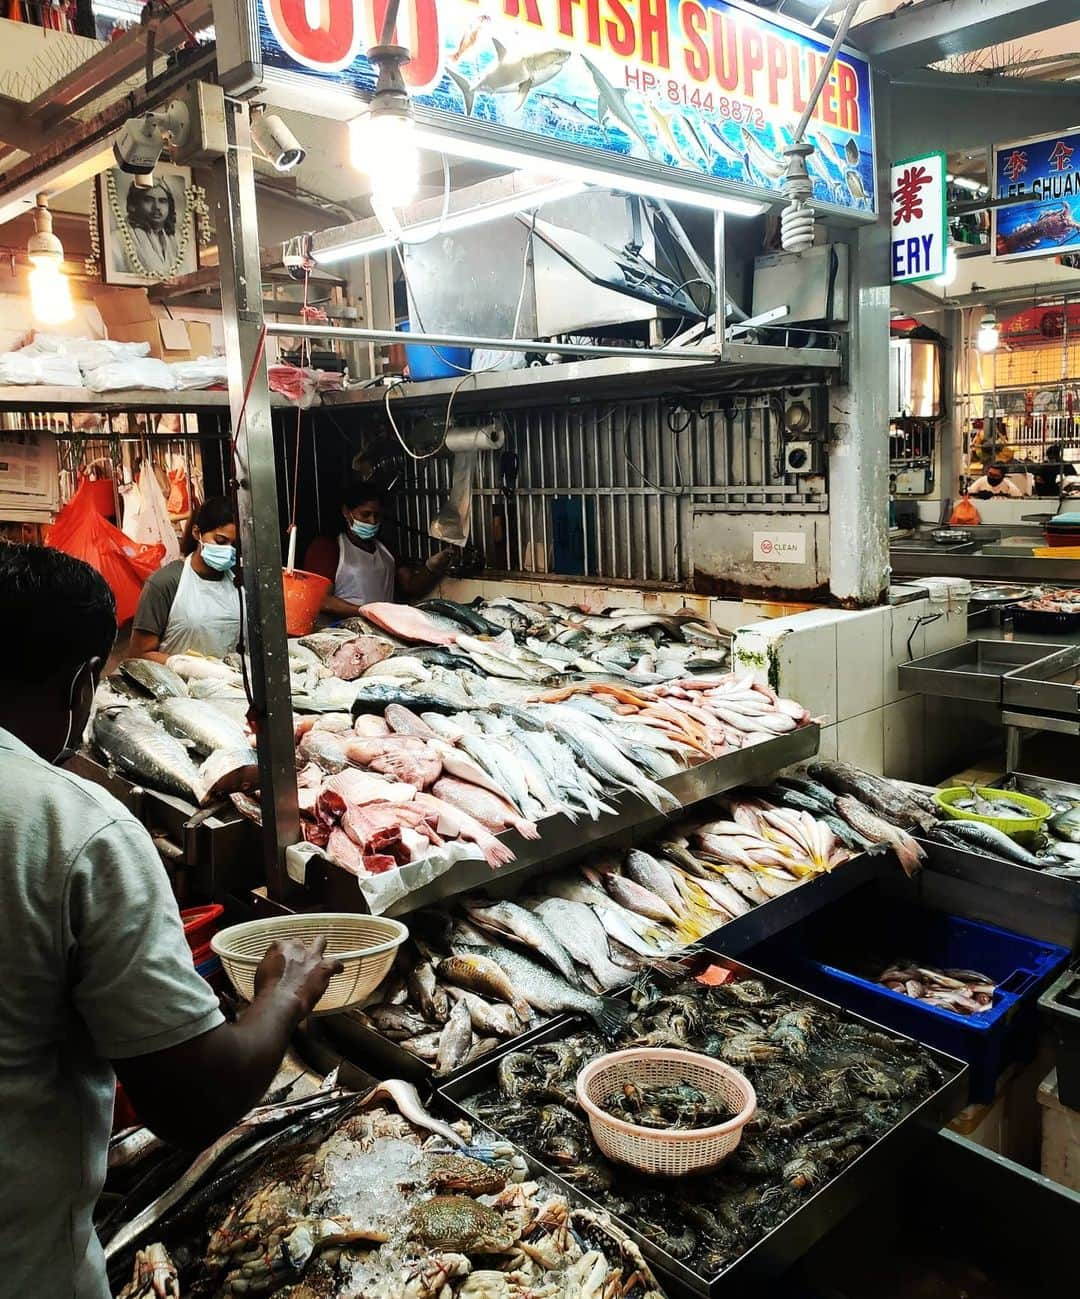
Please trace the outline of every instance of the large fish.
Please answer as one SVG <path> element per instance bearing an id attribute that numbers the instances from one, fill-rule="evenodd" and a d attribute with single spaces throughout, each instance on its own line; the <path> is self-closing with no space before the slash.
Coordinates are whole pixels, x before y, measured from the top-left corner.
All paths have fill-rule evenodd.
<path id="1" fill-rule="evenodd" d="M 139 658 L 130 658 L 119 664 L 119 670 L 123 677 L 134 683 L 147 693 L 157 700 L 173 697 L 182 697 L 188 695 L 189 691 L 183 679 L 165 665 L 154 660 Z"/>
<path id="2" fill-rule="evenodd" d="M 926 813 L 900 786 L 885 778 L 877 777 L 847 763 L 816 760 L 807 766 L 809 776 L 837 793 L 852 796 L 883 818 L 906 829 L 929 829 L 937 818 Z"/>
<path id="3" fill-rule="evenodd" d="M 437 972 L 440 979 L 451 985 L 506 1003 L 513 1008 L 525 1023 L 533 1017 L 528 1002 L 521 996 L 504 970 L 490 958 L 472 950 L 455 938 L 451 938 L 456 948 L 464 948 L 461 952 L 442 960 L 439 964 Z"/>
<path id="4" fill-rule="evenodd" d="M 504 900 L 489 904 L 472 901 L 465 901 L 464 909 L 474 924 L 500 938 L 521 944 L 532 949 L 571 983 L 578 983 L 578 978 L 572 958 L 561 942 L 539 916 L 512 902 Z"/>
<path id="5" fill-rule="evenodd" d="M 198 775 L 202 791 L 201 802 L 205 805 L 239 791 L 257 788 L 259 783 L 258 753 L 248 745 L 237 748 L 220 748 L 210 753 L 199 769 Z"/>
<path id="6" fill-rule="evenodd" d="M 237 750 L 251 747 L 244 730 L 206 701 L 189 698 L 172 697 L 161 700 L 153 709 L 154 714 L 170 732 L 183 739 L 188 739 L 205 755 L 219 749 Z"/>
<path id="7" fill-rule="evenodd" d="M 926 854 L 919 844 L 905 830 L 886 821 L 872 813 L 862 802 L 850 795 L 843 795 L 837 799 L 837 811 L 857 832 L 875 843 L 884 843 L 893 849 L 903 869 L 910 878 L 920 870 Z"/>
<path id="8" fill-rule="evenodd" d="M 456 634 L 439 628 L 433 620 L 420 611 L 410 606 L 384 602 L 377 602 L 362 606 L 361 612 L 368 620 L 403 641 L 438 645 L 452 645 L 457 639 Z"/>
<path id="9" fill-rule="evenodd" d="M 137 705 L 119 705 L 100 709 L 94 717 L 92 733 L 94 743 L 118 771 L 129 779 L 197 803 L 201 801 L 202 793 L 198 772 L 185 746 L 154 720 L 145 709 Z"/>
<path id="10" fill-rule="evenodd" d="M 625 983 L 629 976 L 625 968 L 614 963 L 610 958 L 607 934 L 597 915 L 583 903 L 557 897 L 548 897 L 534 904 L 534 913 L 542 920 L 549 931 L 557 933 L 566 949 L 576 962 L 591 972 L 601 990 L 606 992 Z"/>
<path id="11" fill-rule="evenodd" d="M 445 776 L 434 783 L 433 793 L 436 798 L 465 813 L 494 834 L 498 834 L 509 828 L 515 828 L 523 838 L 536 840 L 540 837 L 535 823 L 521 817 L 509 802 L 490 791 L 453 778 Z"/>
<path id="12" fill-rule="evenodd" d="M 501 947 L 487 947 L 474 954 L 485 956 L 496 963 L 510 978 L 516 991 L 536 1010 L 544 1014 L 554 1014 L 573 1011 L 589 1015 L 606 1036 L 614 1036 L 629 1017 L 629 1008 L 621 1003 L 606 1001 L 583 991 L 539 963 L 517 952 Z"/>
<path id="13" fill-rule="evenodd" d="M 927 833 L 927 838 L 954 846 L 960 846 L 971 852 L 982 852 L 1001 859 L 1040 870 L 1046 862 L 1029 852 L 1000 830 L 985 823 L 963 820 L 954 820 L 934 827 Z"/>
<path id="14" fill-rule="evenodd" d="M 583 55 L 582 60 L 591 76 L 597 91 L 597 116 L 601 127 L 609 117 L 616 122 L 625 132 L 640 143 L 647 153 L 651 156 L 650 146 L 626 101 L 627 89 L 614 87 L 596 65 Z"/>
<path id="15" fill-rule="evenodd" d="M 495 95 L 499 94 L 518 93 L 515 109 L 522 106 L 535 86 L 545 83 L 557 76 L 570 57 L 570 50 L 552 48 L 524 55 L 512 56 L 501 42 L 493 37 L 492 42 L 497 61 L 473 84 L 452 69 L 446 70 L 462 94 L 467 115 L 472 115 L 477 93 L 483 91 Z"/>
<path id="16" fill-rule="evenodd" d="M 199 679 L 223 681 L 242 686 L 241 674 L 218 659 L 205 657 L 197 654 L 179 654 L 168 657 L 165 666 L 186 682 Z"/>

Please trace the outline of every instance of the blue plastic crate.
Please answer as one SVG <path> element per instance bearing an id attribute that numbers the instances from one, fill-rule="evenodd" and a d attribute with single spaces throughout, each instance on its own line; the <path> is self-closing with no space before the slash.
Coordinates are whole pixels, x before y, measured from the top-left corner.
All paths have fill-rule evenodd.
<path id="1" fill-rule="evenodd" d="M 864 888 L 755 949 L 752 962 L 857 1013 L 966 1061 L 970 1067 L 970 1098 L 976 1102 L 992 1101 L 1001 1070 L 1012 1062 L 1033 1057 L 1038 1035 L 1038 996 L 1069 959 L 1069 950 L 987 924 L 896 902 Z M 894 960 L 910 960 L 917 965 L 976 970 L 989 976 L 996 986 L 991 1006 L 969 1017 L 904 995 L 875 982 L 870 971 Z"/>

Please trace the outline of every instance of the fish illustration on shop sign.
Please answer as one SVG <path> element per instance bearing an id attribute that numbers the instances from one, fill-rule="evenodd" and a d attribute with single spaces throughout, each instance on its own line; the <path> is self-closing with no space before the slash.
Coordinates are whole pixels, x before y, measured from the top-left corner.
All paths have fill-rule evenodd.
<path id="1" fill-rule="evenodd" d="M 603 125 L 606 119 L 611 118 L 639 143 L 651 156 L 651 149 L 626 101 L 627 89 L 614 87 L 597 67 L 586 56 L 581 57 L 593 80 L 597 91 L 597 115 L 599 123 Z"/>
<path id="2" fill-rule="evenodd" d="M 853 169 L 848 169 L 845 174 L 845 179 L 849 193 L 858 202 L 868 202 L 868 196 L 859 173 Z"/>
<path id="3" fill-rule="evenodd" d="M 546 93 L 541 93 L 536 95 L 533 101 L 533 106 L 543 110 L 553 118 L 573 127 L 598 126 L 597 120 L 574 100 L 566 100 L 560 96 Z"/>
<path id="4" fill-rule="evenodd" d="M 773 180 L 777 180 L 785 174 L 786 164 L 768 152 L 758 139 L 744 126 L 739 129 L 750 160 L 758 171 L 763 175 Z"/>
<path id="5" fill-rule="evenodd" d="M 724 134 L 722 128 L 713 122 L 707 122 L 708 127 L 716 142 L 714 148 L 720 155 L 737 164 L 743 164 L 743 156 Z"/>
<path id="6" fill-rule="evenodd" d="M 496 62 L 476 83 L 470 83 L 453 69 L 448 69 L 448 74 L 462 94 L 467 115 L 472 115 L 477 93 L 484 91 L 496 95 L 517 92 L 519 97 L 515 108 L 522 107 L 534 87 L 551 80 L 560 72 L 570 57 L 570 52 L 562 49 L 550 49 L 519 56 L 511 56 L 499 40 L 491 38 L 496 55 Z"/>
<path id="7" fill-rule="evenodd" d="M 683 155 L 675 136 L 670 122 L 666 115 L 646 100 L 646 112 L 656 132 L 657 138 L 664 151 L 672 158 L 676 160 L 682 160 Z"/>
<path id="8" fill-rule="evenodd" d="M 451 56 L 451 62 L 458 63 L 475 46 L 485 26 L 490 23 L 490 16 L 481 13 L 469 26 L 463 34 L 460 42 L 456 50 Z"/>
<path id="9" fill-rule="evenodd" d="M 711 163 L 712 153 L 691 120 L 685 115 L 681 115 L 679 121 L 688 138 L 699 151 L 700 155 L 707 164 Z"/>
<path id="10" fill-rule="evenodd" d="M 845 164 L 841 159 L 829 137 L 822 132 L 808 131 L 807 136 L 814 144 L 817 151 L 839 172 L 844 172 Z"/>
<path id="11" fill-rule="evenodd" d="M 854 168 L 858 167 L 861 157 L 861 153 L 858 144 L 853 138 L 849 138 L 845 145 L 845 157 L 847 162 L 850 167 Z"/>

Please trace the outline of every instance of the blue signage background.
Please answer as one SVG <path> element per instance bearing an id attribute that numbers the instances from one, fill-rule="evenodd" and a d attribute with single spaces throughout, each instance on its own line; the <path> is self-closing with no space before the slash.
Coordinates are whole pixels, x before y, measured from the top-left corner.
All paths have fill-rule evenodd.
<path id="1" fill-rule="evenodd" d="M 764 14 L 723 0 L 668 0 L 666 19 L 667 68 L 587 40 L 585 4 L 578 10 L 557 0 L 476 4 L 475 0 L 438 0 L 438 70 L 427 86 L 413 89 L 414 102 L 448 119 L 440 125 L 485 136 L 489 127 L 520 133 L 520 148 L 552 141 L 678 171 L 682 179 L 711 178 L 768 196 L 780 195 L 784 163 L 780 151 L 788 143 L 828 43 Z M 870 215 L 877 207 L 870 72 L 866 60 L 845 49 L 827 87 L 828 108 L 812 119 L 806 135 L 817 146 L 808 163 L 816 203 Z M 360 45 L 345 67 L 325 70 L 296 58 L 284 44 L 270 17 L 271 0 L 255 0 L 259 59 L 270 75 L 285 74 L 285 82 L 315 78 L 367 96 L 374 88 L 374 75 Z M 576 28 L 570 35 L 559 31 L 559 18 L 573 8 Z M 540 15 L 540 25 L 505 16 L 520 9 Z M 695 62 L 710 75 L 698 80 L 687 69 Z M 622 14 L 637 14 L 638 7 L 619 2 Z"/>
<path id="2" fill-rule="evenodd" d="M 1067 132 L 994 147 L 994 198 L 1030 194 L 1031 201 L 994 210 L 994 253 L 997 258 L 1006 260 L 1042 256 L 1053 256 L 1080 250 L 1080 127 Z"/>

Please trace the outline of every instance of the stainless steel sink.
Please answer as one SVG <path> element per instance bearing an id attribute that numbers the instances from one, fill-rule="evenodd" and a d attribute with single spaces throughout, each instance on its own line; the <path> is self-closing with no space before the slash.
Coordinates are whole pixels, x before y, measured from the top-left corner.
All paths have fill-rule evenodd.
<path id="1" fill-rule="evenodd" d="M 890 550 L 899 553 L 927 553 L 931 552 L 943 554 L 974 554 L 979 548 L 981 543 L 976 540 L 960 543 L 952 543 L 942 544 L 929 539 L 913 537 L 894 541 L 890 543 Z"/>

